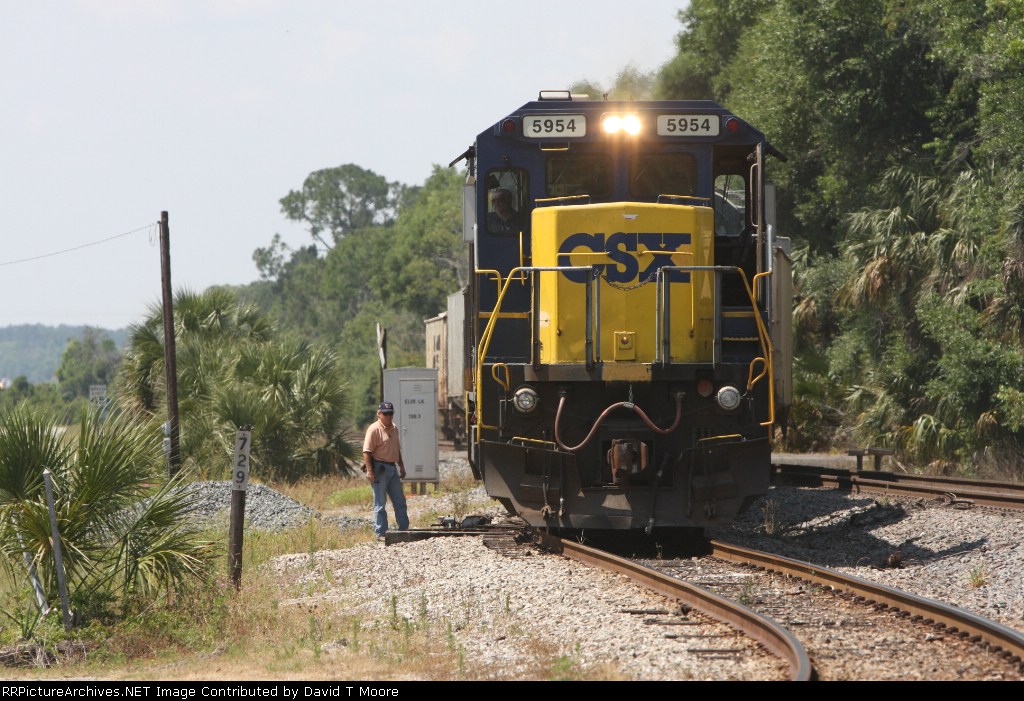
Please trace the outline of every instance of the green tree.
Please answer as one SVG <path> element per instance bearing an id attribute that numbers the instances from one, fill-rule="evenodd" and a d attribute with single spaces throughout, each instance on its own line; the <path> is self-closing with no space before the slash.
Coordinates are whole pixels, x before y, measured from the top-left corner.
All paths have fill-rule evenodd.
<path id="1" fill-rule="evenodd" d="M 966 471 L 984 463 L 1014 465 L 1024 453 L 1022 359 L 1024 320 L 1024 192 L 1021 182 L 1024 96 L 1024 3 L 977 0 L 930 0 L 922 3 L 876 0 L 855 5 L 834 0 L 785 0 L 758 2 L 694 0 L 679 15 L 683 24 L 677 56 L 659 74 L 657 85 L 661 98 L 715 98 L 762 130 L 790 161 L 771 164 L 771 178 L 779 187 L 779 230 L 795 241 L 798 301 L 795 310 L 798 379 L 789 440 L 802 446 L 832 446 L 855 441 L 894 445 L 915 458 Z"/>
<path id="2" fill-rule="evenodd" d="M 351 472 L 351 462 L 360 456 L 355 436 L 348 428 L 348 388 L 342 381 L 336 356 L 331 350 L 295 340 L 281 340 L 257 346 L 250 345 L 240 349 L 228 379 L 216 386 L 211 394 L 209 410 L 217 423 L 218 434 L 233 436 L 234 427 L 252 425 L 253 435 L 252 465 L 256 472 L 292 482 L 309 475 L 336 474 L 339 470 Z"/>
<path id="3" fill-rule="evenodd" d="M 677 55 L 661 69 L 656 79 L 655 95 L 663 99 L 712 99 L 728 105 L 730 88 L 724 69 L 734 60 L 741 38 L 756 25 L 763 12 L 771 5 L 771 0 L 691 0 L 685 9 L 678 11 L 678 17 L 684 28 L 676 37 Z"/>
<path id="4" fill-rule="evenodd" d="M 928 115 L 949 88 L 949 77 L 938 72 L 928 56 L 925 27 L 889 18 L 887 0 L 871 0 L 857 5 L 835 1 L 783 0 L 766 7 L 739 40 L 733 59 L 723 67 L 720 81 L 729 85 L 728 106 L 764 131 L 775 146 L 790 157 L 786 164 L 774 164 L 772 177 L 780 187 L 780 229 L 811 246 L 817 252 L 833 252 L 842 232 L 843 215 L 870 201 L 881 174 L 895 165 L 913 165 L 927 156 L 923 146 L 935 138 Z"/>
<path id="5" fill-rule="evenodd" d="M 61 393 L 68 399 L 76 397 L 89 397 L 90 385 L 99 384 L 105 385 L 113 383 L 120 361 L 120 353 L 113 340 L 106 336 L 102 330 L 87 327 L 80 338 L 70 340 L 61 358 L 61 362 L 55 373 Z"/>
<path id="6" fill-rule="evenodd" d="M 285 331 L 294 332 L 315 340 L 330 339 L 330 330 L 337 317 L 337 300 L 322 292 L 328 273 L 328 261 L 318 253 L 315 246 L 311 245 L 288 251 L 291 257 L 281 262 L 275 278 L 262 283 L 265 288 L 264 294 L 256 298 L 264 300 L 264 308 L 278 319 L 278 327 Z M 348 245 L 351 240 L 360 240 L 362 236 L 344 238 L 328 255 L 340 246 Z"/>
<path id="7" fill-rule="evenodd" d="M 644 100 L 652 98 L 656 76 L 655 72 L 642 72 L 633 64 L 629 64 L 618 73 L 611 87 L 607 91 L 599 84 L 590 80 L 578 81 L 570 86 L 570 91 L 574 94 L 586 94 L 592 99 L 623 100 Z"/>
<path id="8" fill-rule="evenodd" d="M 326 249 L 332 248 L 344 237 L 355 230 L 380 224 L 389 224 L 392 218 L 395 195 L 400 195 L 400 186 L 395 187 L 376 173 L 353 164 L 313 171 L 306 179 L 301 190 L 291 191 L 280 201 L 283 212 L 288 219 L 305 224 L 312 237 Z"/>
<path id="9" fill-rule="evenodd" d="M 411 203 L 402 209 L 389 235 L 391 240 L 381 240 L 382 262 L 373 269 L 379 274 L 375 281 L 382 301 L 389 307 L 411 313 L 419 318 L 418 333 L 422 338 L 422 320 L 435 315 L 446 307 L 447 295 L 467 284 L 469 271 L 463 238 L 461 193 L 466 177 L 453 169 L 434 166 L 432 173 Z"/>

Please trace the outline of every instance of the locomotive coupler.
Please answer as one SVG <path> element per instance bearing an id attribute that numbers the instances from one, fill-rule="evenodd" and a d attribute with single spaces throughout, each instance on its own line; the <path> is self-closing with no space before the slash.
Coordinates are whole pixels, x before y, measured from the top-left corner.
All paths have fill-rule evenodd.
<path id="1" fill-rule="evenodd" d="M 613 439 L 611 447 L 607 454 L 607 461 L 611 467 L 613 483 L 617 486 L 625 488 L 629 486 L 629 477 L 640 473 L 647 465 L 647 445 L 640 440 L 632 439 Z"/>

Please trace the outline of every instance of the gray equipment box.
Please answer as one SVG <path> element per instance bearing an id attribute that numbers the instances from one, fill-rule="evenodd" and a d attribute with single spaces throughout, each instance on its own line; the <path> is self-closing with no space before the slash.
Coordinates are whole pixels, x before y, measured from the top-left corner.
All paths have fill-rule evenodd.
<path id="1" fill-rule="evenodd" d="M 395 407 L 394 423 L 398 426 L 406 475 L 405 482 L 439 484 L 438 438 L 436 425 L 437 389 L 438 374 L 435 368 L 397 368 L 384 370 L 384 399 L 393 403 Z"/>

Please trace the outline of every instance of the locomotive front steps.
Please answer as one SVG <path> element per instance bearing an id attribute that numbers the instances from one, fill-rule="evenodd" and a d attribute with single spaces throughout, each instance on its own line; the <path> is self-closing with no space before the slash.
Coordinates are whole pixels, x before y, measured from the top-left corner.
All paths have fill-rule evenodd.
<path id="1" fill-rule="evenodd" d="M 737 308 L 723 308 L 721 312 L 721 330 L 722 354 L 724 359 L 746 360 L 759 352 L 760 346 L 755 314 L 749 307 L 739 307 Z"/>

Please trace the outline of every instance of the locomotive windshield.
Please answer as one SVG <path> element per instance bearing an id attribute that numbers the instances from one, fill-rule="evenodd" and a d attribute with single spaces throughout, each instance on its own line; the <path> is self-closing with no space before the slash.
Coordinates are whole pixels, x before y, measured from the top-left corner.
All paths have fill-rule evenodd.
<path id="1" fill-rule="evenodd" d="M 655 198 L 660 195 L 674 195 L 691 196 L 695 194 L 696 172 L 696 162 L 693 156 L 687 153 L 669 153 L 638 154 L 630 160 L 630 194 L 637 198 Z"/>
<path id="2" fill-rule="evenodd" d="M 563 197 L 588 195 L 595 200 L 606 199 L 611 193 L 612 166 L 609 156 L 605 154 L 581 153 L 566 152 L 549 156 L 546 163 L 545 176 L 548 197 Z"/>
<path id="3" fill-rule="evenodd" d="M 642 200 L 653 200 L 662 195 L 691 196 L 696 194 L 697 169 L 696 160 L 692 154 L 680 152 L 637 153 L 628 159 L 628 192 L 631 197 Z M 614 163 L 610 155 L 581 152 L 548 155 L 546 163 L 546 192 L 548 197 L 589 196 L 593 202 L 610 199 L 612 193 Z"/>

